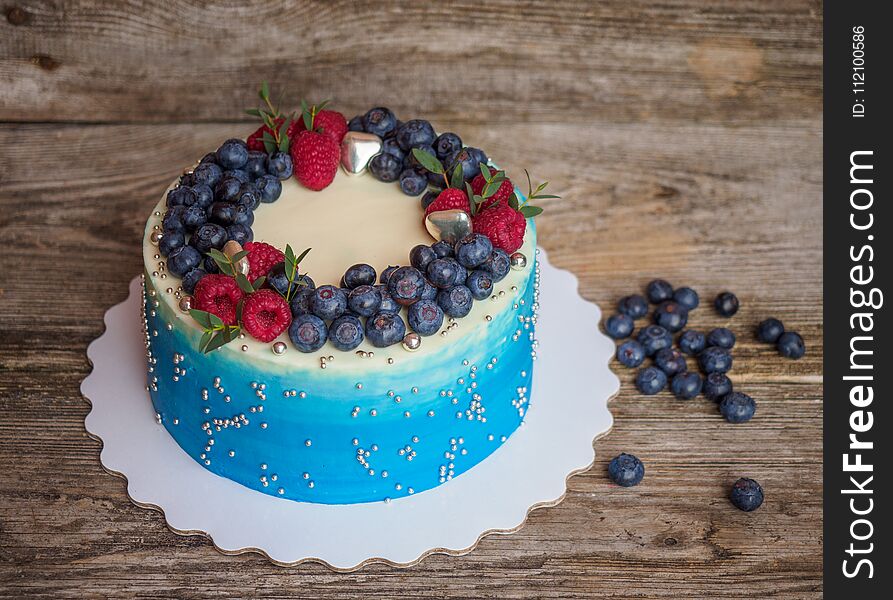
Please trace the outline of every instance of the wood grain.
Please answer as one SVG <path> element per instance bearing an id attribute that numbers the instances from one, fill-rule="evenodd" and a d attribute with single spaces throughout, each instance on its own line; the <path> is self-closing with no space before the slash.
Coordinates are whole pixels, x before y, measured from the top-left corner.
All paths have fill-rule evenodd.
<path id="1" fill-rule="evenodd" d="M 613 598 L 726 597 L 745 587 L 753 597 L 814 598 L 822 594 L 822 411 L 821 4 L 800 2 L 542 3 L 433 4 L 422 9 L 413 4 L 293 3 L 283 10 L 252 3 L 112 3 L 47 1 L 6 3 L 0 28 L 0 194 L 0 413 L 0 591 L 0 598 L 390 597 Z M 618 370 L 623 388 L 611 405 L 616 427 L 596 444 L 598 461 L 591 471 L 570 480 L 567 499 L 557 507 L 537 511 L 516 535 L 488 537 L 467 557 L 432 556 L 409 570 L 373 565 L 353 574 L 336 574 L 314 563 L 283 570 L 255 555 L 223 556 L 204 538 L 173 535 L 160 515 L 131 505 L 122 480 L 105 474 L 98 463 L 99 446 L 82 429 L 88 406 L 78 387 L 90 369 L 84 349 L 102 330 L 103 311 L 126 296 L 128 280 L 141 269 L 138 244 L 147 212 L 182 167 L 228 136 L 250 132 L 240 113 L 261 78 L 284 85 L 290 96 L 331 97 L 349 113 L 382 102 L 408 116 L 425 115 L 496 157 L 512 176 L 527 167 L 564 197 L 539 218 L 540 239 L 552 262 L 577 274 L 582 295 L 610 311 L 617 299 L 658 276 L 697 288 L 706 302 L 722 289 L 733 289 L 743 301 L 741 313 L 726 321 L 705 307 L 691 317 L 699 329 L 728 323 L 739 335 L 732 380 L 759 401 L 757 417 L 747 425 L 727 426 L 709 401 L 638 396 L 627 370 Z M 809 349 L 803 360 L 788 362 L 752 339 L 752 325 L 773 314 L 801 332 Z M 605 478 L 606 460 L 622 451 L 634 452 L 646 462 L 647 477 L 636 489 L 618 489 Z M 764 507 L 752 514 L 739 513 L 725 500 L 729 486 L 739 475 L 758 478 L 768 494 Z"/>

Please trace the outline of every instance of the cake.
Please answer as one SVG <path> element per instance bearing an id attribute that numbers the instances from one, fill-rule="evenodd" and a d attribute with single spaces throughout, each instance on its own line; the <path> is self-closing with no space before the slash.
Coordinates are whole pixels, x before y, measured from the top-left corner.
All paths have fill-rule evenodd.
<path id="1" fill-rule="evenodd" d="M 434 488 L 467 471 L 496 451 L 522 425 L 529 402 L 534 368 L 538 274 L 533 199 L 544 197 L 541 185 L 524 196 L 481 151 L 465 146 L 454 133 L 436 134 L 426 120 L 399 122 L 387 108 L 375 108 L 349 121 L 335 111 L 304 104 L 300 117 L 286 118 L 269 104 L 266 86 L 262 89 L 264 126 L 245 140 L 229 139 L 174 182 L 151 213 L 144 233 L 144 328 L 147 362 L 147 388 L 159 422 L 188 455 L 209 471 L 260 492 L 294 501 L 334 504 L 386 501 Z"/>

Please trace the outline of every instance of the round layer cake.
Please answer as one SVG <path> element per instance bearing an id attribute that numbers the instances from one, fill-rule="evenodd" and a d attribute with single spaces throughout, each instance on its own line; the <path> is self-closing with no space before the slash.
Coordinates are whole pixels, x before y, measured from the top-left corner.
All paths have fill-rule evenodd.
<path id="1" fill-rule="evenodd" d="M 403 322 L 409 337 L 387 345 L 367 334 L 375 316 L 352 315 L 365 324 L 367 336 L 347 351 L 331 340 L 309 351 L 285 331 L 263 342 L 240 329 L 229 342 L 207 352 L 205 327 L 191 310 L 196 302 L 185 289 L 194 286 L 174 274 L 158 243 L 166 235 L 165 220 L 171 201 L 168 193 L 152 211 L 144 233 L 145 336 L 148 362 L 148 389 L 159 421 L 187 454 L 208 470 L 253 489 L 289 500 L 335 504 L 382 501 L 421 492 L 447 482 L 490 456 L 521 425 L 529 402 L 536 343 L 534 333 L 538 280 L 534 222 L 530 219 L 511 269 L 463 317 L 446 316 L 438 330 L 415 336 L 408 313 L 411 300 L 393 311 Z M 395 182 L 383 182 L 360 167 L 354 175 L 340 170 L 323 190 L 313 191 L 292 178 L 282 179 L 279 197 L 253 209 L 252 236 L 276 248 L 311 249 L 298 265 L 314 293 L 324 284 L 351 287 L 342 277 L 349 266 L 359 263 L 374 267 L 377 289 L 387 290 L 388 266 L 410 265 L 409 250 L 418 245 L 432 246 L 436 242 L 425 228 L 425 210 Z M 249 301 L 244 299 L 238 308 L 244 321 Z M 303 311 L 297 310 L 288 320 L 297 323 Z M 247 288 L 244 298 L 260 293 Z M 258 280 L 258 290 L 270 287 Z M 331 329 L 332 319 L 322 320 Z"/>

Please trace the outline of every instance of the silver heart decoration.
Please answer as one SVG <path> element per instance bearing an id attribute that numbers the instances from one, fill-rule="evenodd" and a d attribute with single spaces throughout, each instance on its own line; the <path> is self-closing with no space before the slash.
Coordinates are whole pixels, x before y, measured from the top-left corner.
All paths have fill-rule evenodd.
<path id="1" fill-rule="evenodd" d="M 457 241 L 471 234 L 472 232 L 472 222 L 467 212 L 457 209 L 438 211 L 430 213 L 425 220 L 425 225 L 427 230 L 435 239 L 453 244 Z"/>
<path id="2" fill-rule="evenodd" d="M 382 150 L 382 139 L 375 135 L 363 132 L 348 131 L 344 136 L 341 143 L 341 166 L 348 175 L 357 175 L 364 172 L 370 160 Z"/>

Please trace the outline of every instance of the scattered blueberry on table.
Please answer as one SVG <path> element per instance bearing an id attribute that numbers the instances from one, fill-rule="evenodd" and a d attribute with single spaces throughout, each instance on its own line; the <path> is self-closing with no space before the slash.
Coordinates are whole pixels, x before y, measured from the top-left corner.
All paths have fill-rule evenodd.
<path id="1" fill-rule="evenodd" d="M 729 350 L 733 348 L 736 341 L 736 337 L 732 331 L 728 328 L 720 327 L 712 330 L 707 334 L 706 341 L 708 346 L 717 346 Z"/>
<path id="2" fill-rule="evenodd" d="M 656 394 L 665 388 L 667 384 L 667 376 L 665 372 L 656 367 L 650 366 L 639 370 L 636 377 L 636 385 L 640 392 L 645 395 L 652 395 Z"/>
<path id="3" fill-rule="evenodd" d="M 784 332 L 784 327 L 782 322 L 775 318 L 767 318 L 758 325 L 757 330 L 757 339 L 762 342 L 775 344 L 778 339 Z"/>
<path id="4" fill-rule="evenodd" d="M 746 422 L 752 419 L 756 410 L 756 402 L 749 396 L 741 392 L 735 392 L 733 391 L 725 395 L 722 399 L 719 406 L 721 414 L 731 423 L 737 424 Z"/>
<path id="5" fill-rule="evenodd" d="M 689 311 L 673 300 L 668 300 L 661 303 L 654 312 L 654 322 L 672 333 L 680 331 L 687 324 L 688 312 Z"/>
<path id="6" fill-rule="evenodd" d="M 613 315 L 606 320 L 605 325 L 605 330 L 608 335 L 615 339 L 621 339 L 629 337 L 632 333 L 634 328 L 633 318 L 621 313 Z"/>
<path id="7" fill-rule="evenodd" d="M 714 304 L 717 311 L 721 316 L 730 317 L 737 313 L 739 306 L 739 301 L 737 297 L 734 293 L 727 291 L 719 294 L 716 298 Z"/>
<path id="8" fill-rule="evenodd" d="M 655 279 L 648 284 L 646 290 L 647 297 L 651 303 L 656 304 L 672 299 L 674 291 L 672 285 L 667 281 L 660 279 Z"/>
<path id="9" fill-rule="evenodd" d="M 703 382 L 699 374 L 694 372 L 683 371 L 677 374 L 673 378 L 671 384 L 671 391 L 678 399 L 688 400 L 694 398 L 701 393 Z"/>
<path id="10" fill-rule="evenodd" d="M 645 298 L 640 295 L 636 294 L 623 297 L 618 303 L 618 311 L 622 314 L 626 315 L 633 319 L 639 319 L 645 317 L 648 311 L 648 304 Z"/>
<path id="11" fill-rule="evenodd" d="M 635 368 L 642 364 L 645 358 L 645 349 L 637 340 L 628 340 L 617 346 L 616 356 L 618 361 L 623 365 L 629 368 Z"/>
<path id="12" fill-rule="evenodd" d="M 728 376 L 724 373 L 717 372 L 708 374 L 704 381 L 703 388 L 703 392 L 706 398 L 717 403 L 721 401 L 723 397 L 733 391 L 733 385 Z"/>
<path id="13" fill-rule="evenodd" d="M 656 353 L 654 359 L 655 365 L 664 372 L 667 376 L 671 377 L 688 369 L 684 355 L 678 349 L 672 348 L 664 348 Z"/>
<path id="14" fill-rule="evenodd" d="M 787 358 L 798 359 L 805 355 L 805 345 L 801 336 L 795 332 L 785 332 L 777 339 L 777 348 L 780 354 Z"/>
<path id="15" fill-rule="evenodd" d="M 613 482 L 623 487 L 631 487 L 637 485 L 642 481 L 645 471 L 643 463 L 635 456 L 630 454 L 622 453 L 610 461 L 608 468 L 609 475 Z"/>
<path id="16" fill-rule="evenodd" d="M 701 352 L 706 346 L 706 339 L 705 335 L 698 331 L 694 330 L 687 330 L 681 334 L 678 340 L 678 344 L 681 351 L 688 355 L 695 356 Z"/>
<path id="17" fill-rule="evenodd" d="M 757 481 L 749 478 L 739 478 L 733 485 L 730 494 L 730 500 L 735 507 L 746 512 L 750 512 L 755 510 L 761 506 L 764 500 L 764 496 L 763 489 Z"/>

